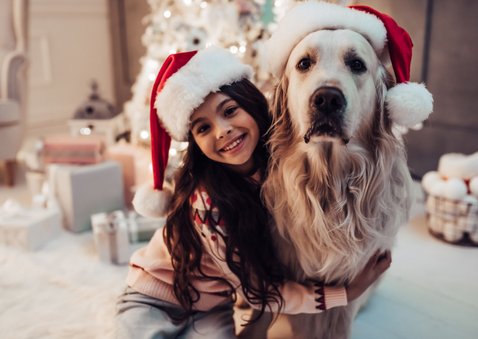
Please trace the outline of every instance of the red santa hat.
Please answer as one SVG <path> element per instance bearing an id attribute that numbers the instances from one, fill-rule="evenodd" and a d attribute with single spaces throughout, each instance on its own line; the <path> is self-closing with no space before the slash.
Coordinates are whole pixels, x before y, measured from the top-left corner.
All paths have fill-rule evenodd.
<path id="1" fill-rule="evenodd" d="M 411 127 L 427 119 L 433 108 L 433 97 L 423 84 L 409 82 L 413 43 L 408 33 L 396 23 L 393 18 L 370 7 L 360 5 L 345 7 L 329 3 L 310 1 L 298 5 L 291 9 L 279 23 L 277 29 L 267 43 L 270 70 L 276 77 L 280 77 L 283 73 L 289 56 L 295 46 L 306 36 L 310 33 L 324 29 L 346 29 L 354 31 L 364 36 L 369 42 L 375 51 L 379 59 L 385 64 L 391 63 L 395 75 L 396 85 L 387 91 L 386 103 L 390 116 L 395 123 L 407 127 Z"/>
<path id="2" fill-rule="evenodd" d="M 210 47 L 204 50 L 179 53 L 170 55 L 164 62 L 157 76 L 153 86 L 150 103 L 150 129 L 153 177 L 154 181 L 153 185 L 146 185 L 139 187 L 133 200 L 133 205 L 137 212 L 145 216 L 158 217 L 164 215 L 167 210 L 171 196 L 171 191 L 163 186 L 165 173 L 168 161 L 169 150 L 172 138 L 178 141 L 187 141 L 188 137 L 190 118 L 195 109 L 199 107 L 209 93 L 218 92 L 221 87 L 252 76 L 252 68 L 242 63 L 227 50 L 217 47 Z"/>

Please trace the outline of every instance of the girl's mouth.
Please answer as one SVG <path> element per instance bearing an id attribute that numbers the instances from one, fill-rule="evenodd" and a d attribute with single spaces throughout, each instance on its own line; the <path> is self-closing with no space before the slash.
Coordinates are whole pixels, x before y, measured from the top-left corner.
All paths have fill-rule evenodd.
<path id="1" fill-rule="evenodd" d="M 219 151 L 223 152 L 229 152 L 236 149 L 237 147 L 241 145 L 244 139 L 244 135 L 242 135 L 240 136 L 232 141 L 232 142 L 228 144 Z"/>

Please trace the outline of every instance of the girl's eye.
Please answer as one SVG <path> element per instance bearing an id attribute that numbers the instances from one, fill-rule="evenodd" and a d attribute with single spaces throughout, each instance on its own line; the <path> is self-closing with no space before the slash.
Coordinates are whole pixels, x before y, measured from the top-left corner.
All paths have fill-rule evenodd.
<path id="1" fill-rule="evenodd" d="M 226 116 L 226 117 L 231 115 L 236 112 L 236 111 L 238 107 L 236 106 L 231 106 L 233 107 L 226 108 L 224 111 L 224 116 Z"/>
<path id="2" fill-rule="evenodd" d="M 209 129 L 209 125 L 203 125 L 199 126 L 196 130 L 196 134 L 200 134 L 204 133 Z"/>

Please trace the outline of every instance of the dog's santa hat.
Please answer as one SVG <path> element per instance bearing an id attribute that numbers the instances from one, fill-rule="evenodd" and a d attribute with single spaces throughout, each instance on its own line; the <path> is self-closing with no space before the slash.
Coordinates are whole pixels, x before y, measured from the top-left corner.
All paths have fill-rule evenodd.
<path id="1" fill-rule="evenodd" d="M 213 46 L 200 51 L 185 52 L 169 55 L 163 64 L 157 76 L 153 86 L 150 103 L 150 127 L 153 179 L 153 185 L 146 185 L 139 187 L 133 200 L 133 205 L 137 212 L 145 216 L 158 217 L 164 215 L 167 210 L 171 196 L 171 190 L 163 186 L 169 151 L 172 138 L 178 141 L 187 141 L 188 137 L 191 115 L 204 101 L 208 94 L 219 91 L 221 87 L 252 76 L 252 68 L 242 63 L 227 50 Z"/>
<path id="2" fill-rule="evenodd" d="M 364 36 L 374 49 L 379 59 L 386 65 L 391 62 L 395 76 L 396 85 L 387 91 L 386 103 L 390 116 L 395 123 L 407 127 L 412 127 L 427 119 L 433 108 L 433 99 L 431 93 L 421 84 L 410 82 L 410 68 L 413 43 L 408 33 L 389 16 L 367 6 L 358 5 L 346 7 L 329 3 L 310 1 L 298 5 L 291 9 L 279 23 L 277 28 L 267 43 L 270 70 L 273 75 L 279 78 L 283 73 L 289 56 L 295 46 L 306 36 L 310 33 L 321 30 L 346 29 L 354 31 Z"/>

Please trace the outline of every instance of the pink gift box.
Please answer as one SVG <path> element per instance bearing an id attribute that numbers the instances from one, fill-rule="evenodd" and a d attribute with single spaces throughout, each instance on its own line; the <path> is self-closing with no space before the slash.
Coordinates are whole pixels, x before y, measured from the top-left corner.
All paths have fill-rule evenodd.
<path id="1" fill-rule="evenodd" d="M 43 139 L 43 155 L 45 163 L 81 164 L 92 164 L 100 162 L 103 160 L 104 144 L 102 137 L 92 136 L 88 136 L 80 137 L 64 135 L 57 135 L 55 136 L 48 136 Z"/>
<path id="2" fill-rule="evenodd" d="M 151 154 L 150 150 L 143 147 L 122 142 L 111 146 L 109 146 L 105 155 L 106 159 L 118 162 L 122 166 L 123 175 L 125 202 L 127 206 L 131 206 L 132 201 L 136 187 L 148 182 L 152 182 L 152 176 L 150 166 L 151 158 Z"/>

